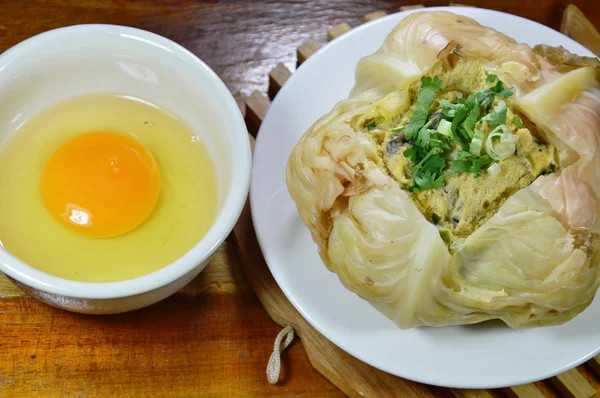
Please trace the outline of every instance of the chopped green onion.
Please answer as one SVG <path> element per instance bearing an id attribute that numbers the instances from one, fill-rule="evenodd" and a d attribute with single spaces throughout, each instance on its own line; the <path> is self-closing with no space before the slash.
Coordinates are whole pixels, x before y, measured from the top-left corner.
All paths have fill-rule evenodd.
<path id="1" fill-rule="evenodd" d="M 451 137 L 452 134 L 451 129 L 452 123 L 444 119 L 441 119 L 437 128 L 437 132 L 445 136 L 450 137 Z"/>
<path id="2" fill-rule="evenodd" d="M 465 132 L 469 139 L 472 139 L 474 136 L 474 132 L 472 128 L 465 124 L 462 125 L 462 130 Z"/>
<path id="3" fill-rule="evenodd" d="M 482 147 L 483 147 L 483 141 L 485 137 L 483 133 L 483 132 L 480 131 L 476 129 L 472 140 L 470 144 L 469 151 L 473 156 L 480 156 Z"/>
<path id="4" fill-rule="evenodd" d="M 502 160 L 512 156 L 516 149 L 516 143 L 519 139 L 519 135 L 512 134 L 506 125 L 500 125 L 491 132 L 488 137 L 486 143 L 486 152 L 493 160 Z M 499 143 L 494 144 L 494 139 L 498 138 L 501 139 Z"/>
<path id="5" fill-rule="evenodd" d="M 493 163 L 493 164 L 489 166 L 487 170 L 490 175 L 495 176 L 499 174 L 501 170 L 501 168 L 499 164 L 497 163 Z"/>

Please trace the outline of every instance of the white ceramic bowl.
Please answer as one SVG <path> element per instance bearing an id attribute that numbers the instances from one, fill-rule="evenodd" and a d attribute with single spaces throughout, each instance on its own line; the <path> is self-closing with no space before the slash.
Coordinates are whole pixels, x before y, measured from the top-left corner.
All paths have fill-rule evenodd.
<path id="1" fill-rule="evenodd" d="M 176 261 L 159 270 L 138 278 L 110 283 L 88 283 L 66 280 L 42 272 L 22 262 L 0 247 L 0 269 L 25 291 L 51 305 L 76 312 L 103 314 L 129 311 L 149 305 L 167 297 L 183 287 L 202 271 L 209 259 L 233 228 L 246 200 L 250 180 L 251 156 L 246 127 L 236 102 L 224 84 L 208 66 L 187 50 L 166 38 L 138 29 L 109 25 L 79 25 L 49 31 L 26 40 L 0 55 L 0 146 L 2 146 L 19 125 L 49 105 L 73 96 L 97 93 L 115 93 L 134 96 L 164 107 L 186 121 L 201 138 L 212 155 L 218 173 L 220 206 L 216 220 L 206 235 L 188 252 Z"/>

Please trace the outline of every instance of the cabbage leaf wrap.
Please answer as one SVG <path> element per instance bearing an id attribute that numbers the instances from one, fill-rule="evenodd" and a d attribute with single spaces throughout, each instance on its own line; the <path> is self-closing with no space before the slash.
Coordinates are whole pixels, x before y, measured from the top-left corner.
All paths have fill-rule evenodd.
<path id="1" fill-rule="evenodd" d="M 497 318 L 514 328 L 561 324 L 573 318 L 592 302 L 600 284 L 599 248 L 600 160 L 600 91 L 596 77 L 598 60 L 574 56 L 563 49 L 540 46 L 532 48 L 469 18 L 448 12 L 415 12 L 401 21 L 387 37 L 378 51 L 360 60 L 356 67 L 355 84 L 348 99 L 343 100 L 308 129 L 290 155 L 286 171 L 288 189 L 302 219 L 310 231 L 324 263 L 330 271 L 335 272 L 344 286 L 364 299 L 403 329 L 422 326 L 440 326 L 475 323 Z M 451 251 L 437 229 L 419 210 L 408 192 L 387 172 L 381 154 L 362 128 L 365 120 L 378 116 L 410 114 L 410 92 L 423 76 L 432 76 L 434 71 L 452 67 L 456 57 L 476 59 L 488 73 L 495 75 L 513 89 L 514 108 L 528 118 L 544 141 L 556 147 L 561 167 L 555 172 L 539 176 L 529 185 L 512 194 L 487 221 L 462 241 Z"/>

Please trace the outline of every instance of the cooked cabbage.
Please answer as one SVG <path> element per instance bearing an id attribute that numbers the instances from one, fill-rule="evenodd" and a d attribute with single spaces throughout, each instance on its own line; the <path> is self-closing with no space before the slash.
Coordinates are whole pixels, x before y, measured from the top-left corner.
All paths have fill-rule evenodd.
<path id="1" fill-rule="evenodd" d="M 596 80 L 597 60 L 577 57 L 561 48 L 536 47 L 536 51 L 467 17 L 438 11 L 414 13 L 402 20 L 388 36 L 379 50 L 358 62 L 352 94 L 311 126 L 294 149 L 287 164 L 287 186 L 301 217 L 310 230 L 324 264 L 339 277 L 344 286 L 362 297 L 402 328 L 466 324 L 498 318 L 513 328 L 563 324 L 590 305 L 600 284 L 600 221 L 597 217 L 600 203 L 600 88 Z M 501 80 L 513 90 L 489 105 L 489 116 L 474 115 L 479 124 L 465 129 L 465 133 L 474 133 L 479 142 L 497 120 L 517 144 L 515 153 L 484 173 L 446 168 L 437 181 L 429 181 L 429 190 L 419 190 L 414 163 L 406 152 L 415 141 L 404 136 L 419 105 L 416 94 L 427 84 L 439 84 L 422 77 L 446 76 L 425 124 L 419 131 L 434 134 L 448 133 L 449 123 L 438 124 L 454 111 L 449 108 L 432 113 L 439 106 L 458 106 L 488 78 Z M 437 191 L 446 202 L 450 183 L 484 186 L 489 179 L 509 177 L 514 163 L 524 170 L 512 190 L 507 188 L 475 218 L 468 215 L 466 222 L 475 223 L 460 236 L 442 228 L 438 213 L 427 213 L 422 201 L 431 201 Z M 433 153 L 449 164 L 457 157 L 451 146 L 444 154 Z M 456 204 L 444 202 L 439 207 L 450 212 Z M 457 148 L 460 156 L 475 156 Z M 478 165 L 484 170 L 493 160 Z"/>

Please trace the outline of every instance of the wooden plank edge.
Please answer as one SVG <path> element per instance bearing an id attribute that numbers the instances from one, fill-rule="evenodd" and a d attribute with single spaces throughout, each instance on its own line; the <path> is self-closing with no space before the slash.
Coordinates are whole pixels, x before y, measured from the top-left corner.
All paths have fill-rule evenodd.
<path id="1" fill-rule="evenodd" d="M 587 363 L 590 368 L 596 375 L 596 376 L 600 377 L 600 355 L 597 355 L 597 356 L 593 358 L 589 361 Z"/>
<path id="2" fill-rule="evenodd" d="M 387 12 L 383 11 L 374 11 L 363 16 L 363 20 L 365 23 L 368 22 L 381 18 L 388 15 Z"/>
<path id="3" fill-rule="evenodd" d="M 0 273 L 0 299 L 5 298 L 21 297 L 28 296 L 26 293 L 10 281 L 4 273 Z"/>
<path id="4" fill-rule="evenodd" d="M 417 4 L 413 5 L 409 5 L 401 6 L 399 9 L 399 11 L 407 11 L 416 9 L 425 8 L 425 6 L 421 4 Z"/>
<path id="5" fill-rule="evenodd" d="M 292 73 L 283 63 L 279 63 L 269 74 L 269 87 L 268 91 L 270 99 L 273 99 L 288 79 L 291 77 Z"/>
<path id="6" fill-rule="evenodd" d="M 506 395 L 511 398 L 544 398 L 545 396 L 532 382 L 527 384 L 519 385 L 510 387 L 503 389 Z"/>
<path id="7" fill-rule="evenodd" d="M 549 379 L 552 384 L 559 390 L 562 396 L 576 398 L 592 398 L 597 396 L 597 392 L 593 386 L 581 375 L 577 369 L 572 369 Z"/>
<path id="8" fill-rule="evenodd" d="M 458 389 L 452 388 L 450 390 L 455 397 L 460 398 L 493 398 L 493 396 L 488 390 L 476 389 Z"/>
<path id="9" fill-rule="evenodd" d="M 265 95 L 258 91 L 254 91 L 245 101 L 246 107 L 246 118 L 257 126 L 260 126 L 263 120 L 270 105 L 270 102 Z"/>
<path id="10" fill-rule="evenodd" d="M 331 41 L 352 29 L 352 28 L 348 23 L 344 22 L 342 22 L 330 28 L 327 32 L 327 41 Z"/>
<path id="11" fill-rule="evenodd" d="M 560 32 L 573 39 L 596 54 L 596 56 L 600 56 L 600 33 L 587 17 L 583 13 L 578 7 L 573 4 L 569 4 L 566 8 L 563 14 L 561 23 Z"/>
<path id="12" fill-rule="evenodd" d="M 308 40 L 300 45 L 297 49 L 297 66 L 300 66 L 304 62 L 311 56 L 319 49 L 319 45 L 313 40 Z"/>

